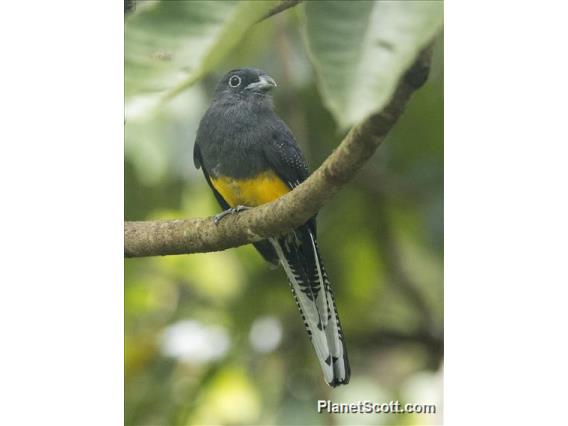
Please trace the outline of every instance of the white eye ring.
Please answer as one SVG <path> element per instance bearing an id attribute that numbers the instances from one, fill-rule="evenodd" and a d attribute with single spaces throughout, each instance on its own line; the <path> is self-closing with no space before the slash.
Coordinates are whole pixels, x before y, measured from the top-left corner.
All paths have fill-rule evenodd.
<path id="1" fill-rule="evenodd" d="M 232 87 L 237 87 L 241 84 L 241 80 L 242 81 L 240 77 L 236 75 L 234 75 L 230 77 L 229 81 L 229 85 Z"/>

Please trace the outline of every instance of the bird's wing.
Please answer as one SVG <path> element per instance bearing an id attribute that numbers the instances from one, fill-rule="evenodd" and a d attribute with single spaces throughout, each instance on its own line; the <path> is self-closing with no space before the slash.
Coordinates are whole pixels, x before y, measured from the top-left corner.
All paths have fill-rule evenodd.
<path id="1" fill-rule="evenodd" d="M 285 182 L 292 188 L 302 182 L 309 176 L 309 172 L 306 161 L 293 136 L 289 130 L 282 122 L 278 121 L 278 125 L 272 130 L 272 137 L 263 143 L 263 150 L 266 161 L 274 172 Z"/>
<path id="2" fill-rule="evenodd" d="M 305 225 L 283 237 L 270 239 L 289 280 L 290 285 L 322 369 L 326 382 L 332 386 L 349 383 L 350 371 L 345 345 L 332 291 L 317 245 L 315 218 L 313 218 Z M 306 179 L 309 173 L 305 159 L 290 132 L 285 128 L 278 132 L 274 132 L 271 140 L 264 145 L 265 157 L 271 168 L 291 189 Z"/>
<path id="3" fill-rule="evenodd" d="M 206 180 L 213 192 L 215 197 L 222 208 L 226 210 L 230 208 L 229 204 L 226 201 L 216 189 L 212 183 L 208 172 L 205 167 L 201 158 L 201 153 L 197 141 L 194 146 L 194 151 L 193 155 L 194 161 L 195 166 L 197 169 L 202 168 L 203 173 Z"/>
<path id="4" fill-rule="evenodd" d="M 265 157 L 271 169 L 275 173 L 292 189 L 305 180 L 309 175 L 308 167 L 303 155 L 290 131 L 282 122 L 278 121 L 279 126 L 272 133 L 272 138 L 263 145 Z M 327 326 L 328 310 L 328 304 L 326 292 L 318 290 L 323 287 L 323 275 L 320 267 L 315 244 L 316 236 L 316 230 L 315 219 L 312 218 L 308 223 L 308 232 L 302 232 L 299 241 L 306 246 L 306 255 L 310 260 L 304 268 L 310 277 L 309 283 L 317 287 L 313 289 L 313 302 L 317 304 L 317 312 L 321 318 L 319 320 L 323 326 Z M 290 266 L 294 267 L 293 262 Z"/>

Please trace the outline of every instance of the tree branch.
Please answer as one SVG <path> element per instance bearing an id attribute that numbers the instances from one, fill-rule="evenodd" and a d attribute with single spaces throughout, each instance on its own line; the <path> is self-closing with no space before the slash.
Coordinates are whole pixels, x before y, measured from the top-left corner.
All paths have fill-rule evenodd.
<path id="1" fill-rule="evenodd" d="M 272 202 L 225 218 L 216 225 L 211 218 L 162 221 L 143 221 L 125 222 L 125 257 L 138 257 L 218 251 L 262 240 L 287 233 L 304 223 L 318 211 L 343 185 L 354 177 L 358 171 L 372 155 L 385 138 L 403 112 L 411 94 L 425 82 L 429 71 L 431 55 L 431 47 L 427 47 L 419 56 L 414 64 L 400 81 L 397 88 L 388 105 L 380 112 L 369 117 L 360 124 L 351 129 L 338 147 L 310 177 L 291 192 Z"/>

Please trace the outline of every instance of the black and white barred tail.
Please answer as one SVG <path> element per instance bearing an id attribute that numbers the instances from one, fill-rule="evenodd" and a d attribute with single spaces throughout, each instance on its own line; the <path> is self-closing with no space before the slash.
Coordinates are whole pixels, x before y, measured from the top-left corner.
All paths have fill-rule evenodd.
<path id="1" fill-rule="evenodd" d="M 292 233 L 280 238 L 270 240 L 288 277 L 290 285 L 310 339 L 314 347 L 324 375 L 325 381 L 332 387 L 348 383 L 350 378 L 350 368 L 345 344 L 332 290 L 322 261 L 319 252 L 316 238 L 309 226 L 305 225 Z"/>

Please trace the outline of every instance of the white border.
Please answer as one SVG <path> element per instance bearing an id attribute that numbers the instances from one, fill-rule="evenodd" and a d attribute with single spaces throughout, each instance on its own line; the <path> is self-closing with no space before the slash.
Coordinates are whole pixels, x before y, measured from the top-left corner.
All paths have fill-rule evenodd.
<path id="1" fill-rule="evenodd" d="M 0 172 L 1 192 L 0 281 L 2 290 L 0 298 L 0 424 L 123 425 L 123 276 L 122 243 L 123 193 L 123 13 L 121 2 L 34 1 L 4 2 L 0 15 Z"/>
<path id="2" fill-rule="evenodd" d="M 568 284 L 567 263 L 568 178 L 567 85 L 568 79 L 566 5 L 560 2 L 524 2 L 512 1 L 481 3 L 448 1 L 445 5 L 445 65 L 445 326 L 445 420 L 447 425 L 510 424 L 560 424 L 564 418 L 568 352 L 566 342 Z"/>

